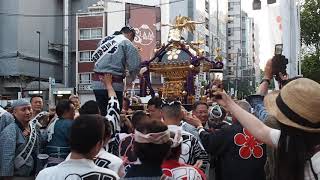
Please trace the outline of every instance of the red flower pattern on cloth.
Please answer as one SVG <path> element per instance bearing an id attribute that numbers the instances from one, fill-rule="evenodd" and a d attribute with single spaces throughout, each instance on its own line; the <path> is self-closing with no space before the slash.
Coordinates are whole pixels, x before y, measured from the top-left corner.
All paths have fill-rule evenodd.
<path id="1" fill-rule="evenodd" d="M 253 154 L 253 157 L 257 158 L 261 158 L 263 155 L 263 149 L 261 146 L 263 143 L 254 138 L 249 131 L 243 128 L 243 133 L 237 133 L 234 137 L 234 143 L 239 146 L 241 146 L 240 150 L 239 148 L 239 153 L 240 157 L 244 159 L 249 159 Z"/>

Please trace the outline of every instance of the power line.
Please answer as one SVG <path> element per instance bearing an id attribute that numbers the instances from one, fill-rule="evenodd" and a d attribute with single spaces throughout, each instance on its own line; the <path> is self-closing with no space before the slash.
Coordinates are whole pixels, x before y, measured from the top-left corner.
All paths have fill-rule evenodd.
<path id="1" fill-rule="evenodd" d="M 77 14 L 73 14 L 75 13 L 65 15 L 63 14 L 55 14 L 57 15 L 50 14 L 52 15 L 46 14 L 26 14 L 16 13 L 0 12 L 0 15 L 7 16 L 11 16 L 28 17 L 34 17 L 38 18 L 49 17 L 56 17 L 73 16 L 77 16 Z M 139 9 L 143 9 L 146 8 L 142 6 L 142 7 L 131 8 L 129 9 L 122 10 L 106 11 L 102 11 L 109 14 L 110 13 L 114 13 L 127 11 Z M 170 4 L 181 2 L 186 0 L 177 0 L 166 3 L 161 3 L 154 6 L 160 6 Z"/>

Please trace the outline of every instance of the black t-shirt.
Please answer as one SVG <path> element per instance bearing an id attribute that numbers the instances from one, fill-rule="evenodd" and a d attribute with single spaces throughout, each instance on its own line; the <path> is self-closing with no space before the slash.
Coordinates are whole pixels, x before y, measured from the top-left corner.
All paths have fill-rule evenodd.
<path id="1" fill-rule="evenodd" d="M 223 128 L 217 131 L 209 133 L 204 131 L 200 133 L 200 138 L 203 145 L 207 152 L 216 157 L 216 180 L 264 180 L 265 178 L 264 166 L 266 159 L 266 152 L 265 145 L 258 141 L 245 129 L 238 123 L 234 123 L 234 124 L 227 128 Z"/>

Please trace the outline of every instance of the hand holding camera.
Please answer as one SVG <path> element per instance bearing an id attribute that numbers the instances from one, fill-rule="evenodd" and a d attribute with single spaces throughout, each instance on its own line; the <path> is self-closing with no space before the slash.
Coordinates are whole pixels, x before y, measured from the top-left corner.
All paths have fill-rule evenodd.
<path id="1" fill-rule="evenodd" d="M 223 84 L 221 80 L 219 79 L 215 79 L 212 83 L 211 89 L 209 91 L 209 96 L 212 98 L 217 99 L 221 99 L 221 95 L 216 95 L 217 92 L 223 92 Z"/>
<path id="2" fill-rule="evenodd" d="M 274 78 L 281 83 L 287 74 L 286 70 L 288 62 L 288 59 L 284 56 L 282 54 L 283 49 L 283 45 L 281 44 L 277 44 L 275 47 L 275 55 L 272 59 L 272 75 L 276 77 Z"/>

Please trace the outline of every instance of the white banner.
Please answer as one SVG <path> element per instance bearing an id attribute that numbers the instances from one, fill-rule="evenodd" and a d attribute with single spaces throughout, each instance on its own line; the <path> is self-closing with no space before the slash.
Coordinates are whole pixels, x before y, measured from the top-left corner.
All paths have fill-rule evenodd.
<path id="1" fill-rule="evenodd" d="M 277 4 L 274 4 L 267 6 L 268 10 L 267 12 L 269 28 L 270 36 L 269 34 L 270 40 L 270 44 L 271 48 L 269 49 L 273 50 L 275 44 L 282 44 L 283 29 L 282 18 L 280 12 L 280 7 L 279 3 L 275 3 Z M 274 53 L 273 51 L 272 53 Z"/>
<path id="2" fill-rule="evenodd" d="M 268 15 L 267 13 L 268 18 L 270 43 L 270 49 L 274 55 L 274 48 L 276 44 L 283 44 L 283 54 L 288 58 L 289 62 L 287 67 L 287 71 L 290 77 L 294 77 L 298 74 L 297 69 L 297 61 L 299 60 L 300 48 L 300 36 L 299 17 L 297 13 L 297 0 L 282 0 L 274 4 L 268 6 Z"/>
<path id="3" fill-rule="evenodd" d="M 288 58 L 289 62 L 287 70 L 289 77 L 293 77 L 298 75 L 297 68 L 297 63 L 299 55 L 300 48 L 300 33 L 299 20 L 297 12 L 297 0 L 281 0 L 280 3 L 280 8 L 283 26 L 283 43 L 284 45 L 283 54 Z"/>

